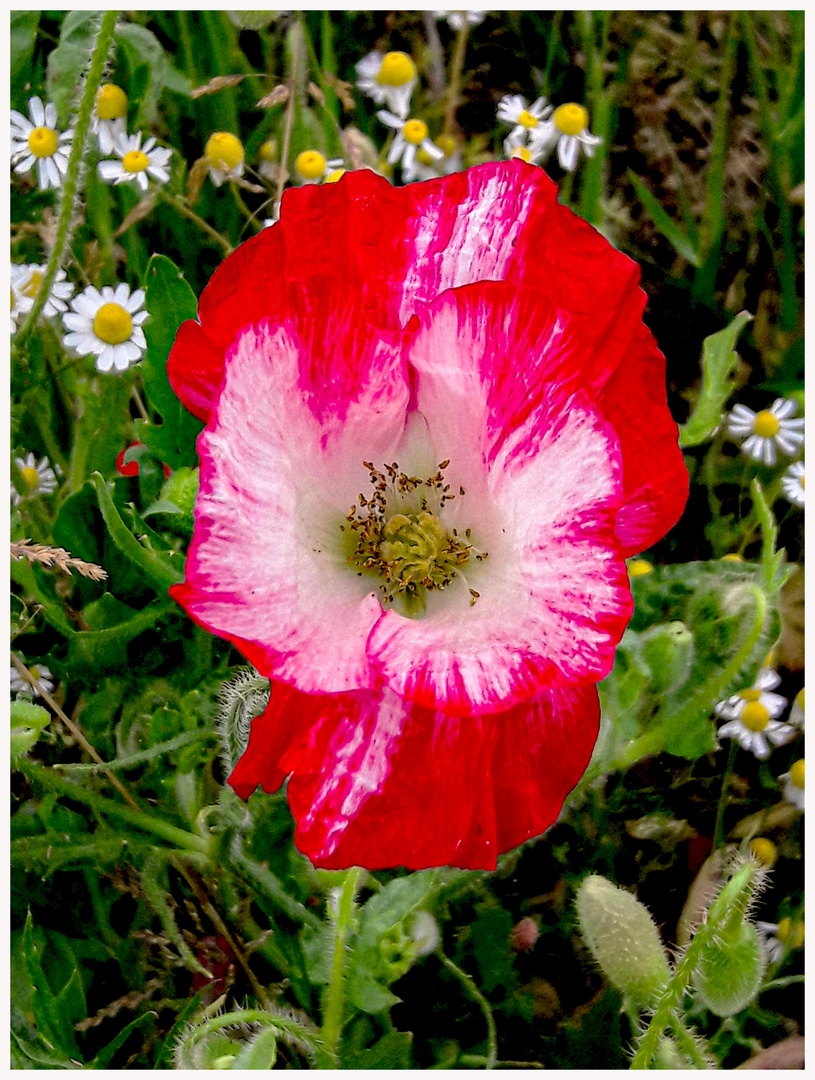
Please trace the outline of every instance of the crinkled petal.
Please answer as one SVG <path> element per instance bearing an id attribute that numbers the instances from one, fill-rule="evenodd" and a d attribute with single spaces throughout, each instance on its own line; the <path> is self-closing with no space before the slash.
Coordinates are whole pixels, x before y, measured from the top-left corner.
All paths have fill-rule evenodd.
<path id="1" fill-rule="evenodd" d="M 529 703 L 491 716 L 454 718 L 405 702 L 388 691 L 309 696 L 273 683 L 269 707 L 253 722 L 248 746 L 228 781 L 244 799 L 259 785 L 271 793 L 289 776 L 287 794 L 297 825 L 295 844 L 318 866 L 335 869 L 361 864 L 371 869 L 401 866 L 412 870 L 441 865 L 494 870 L 498 855 L 545 831 L 558 816 L 564 800 L 586 768 L 597 735 L 599 712 L 596 687 L 565 687 L 546 692 Z"/>

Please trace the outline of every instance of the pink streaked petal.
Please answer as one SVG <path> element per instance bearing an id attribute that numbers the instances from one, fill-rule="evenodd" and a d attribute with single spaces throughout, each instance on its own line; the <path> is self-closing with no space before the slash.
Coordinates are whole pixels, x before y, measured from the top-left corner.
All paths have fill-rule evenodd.
<path id="1" fill-rule="evenodd" d="M 245 332 L 231 353 L 218 405 L 199 441 L 201 483 L 196 509 L 196 531 L 187 562 L 187 580 L 173 595 L 199 621 L 221 635 L 255 646 L 247 655 L 262 672 L 310 692 L 336 692 L 370 685 L 371 671 L 363 646 L 381 607 L 371 589 L 347 564 L 340 525 L 369 479 L 362 462 L 370 456 L 387 460 L 402 436 L 409 393 L 398 344 L 369 329 L 352 297 L 329 288 L 319 294 L 319 309 L 298 308 L 295 296 L 279 300 L 291 317 Z"/>
<path id="2" fill-rule="evenodd" d="M 373 869 L 402 865 L 412 870 L 441 865 L 494 870 L 498 855 L 549 828 L 588 762 L 597 733 L 599 712 L 595 687 L 565 688 L 543 693 L 527 705 L 486 717 L 454 718 L 404 702 L 387 691 L 312 697 L 274 686 L 268 709 L 253 725 L 248 747 L 229 780 L 244 799 L 260 784 L 267 791 L 276 790 L 289 773 L 288 798 L 297 823 L 296 844 L 317 866 L 338 869 L 360 864 Z"/>

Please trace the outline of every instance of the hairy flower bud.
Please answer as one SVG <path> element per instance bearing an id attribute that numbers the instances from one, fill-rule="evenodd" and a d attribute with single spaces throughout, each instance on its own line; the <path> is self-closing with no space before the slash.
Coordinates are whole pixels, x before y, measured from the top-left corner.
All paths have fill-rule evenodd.
<path id="1" fill-rule="evenodd" d="M 599 875 L 590 875 L 581 883 L 576 902 L 580 928 L 587 945 L 605 974 L 613 985 L 636 1004 L 643 1007 L 652 1006 L 666 985 L 671 975 L 666 952 L 656 927 L 647 909 L 632 895 Z"/>
<path id="2" fill-rule="evenodd" d="M 746 1007 L 758 993 L 765 967 L 765 957 L 757 930 L 750 922 L 742 922 L 734 939 L 730 940 L 724 935 L 706 948 L 694 975 L 694 982 L 701 1000 L 715 1014 L 722 1017 L 732 1016 Z"/>

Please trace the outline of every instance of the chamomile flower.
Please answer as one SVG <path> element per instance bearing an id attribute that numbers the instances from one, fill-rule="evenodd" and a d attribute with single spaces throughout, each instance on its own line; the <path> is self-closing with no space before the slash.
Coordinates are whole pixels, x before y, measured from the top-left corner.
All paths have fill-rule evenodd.
<path id="1" fill-rule="evenodd" d="M 554 109 L 553 113 L 532 134 L 531 138 L 541 150 L 547 153 L 556 145 L 560 167 L 568 171 L 573 171 L 576 167 L 581 147 L 587 156 L 593 156 L 595 147 L 602 142 L 602 138 L 591 134 L 588 129 L 589 118 L 585 107 L 575 103 L 567 103 Z"/>
<path id="2" fill-rule="evenodd" d="M 414 62 L 406 53 L 397 51 L 384 53 L 374 50 L 356 64 L 357 87 L 377 104 L 386 104 L 389 110 L 404 120 L 408 115 L 412 93 L 417 83 L 417 70 Z"/>
<path id="3" fill-rule="evenodd" d="M 97 135 L 99 154 L 110 155 L 114 150 L 115 143 L 126 136 L 126 128 L 128 105 L 127 94 L 118 86 L 111 83 L 101 85 L 97 93 L 92 118 L 92 130 Z"/>
<path id="4" fill-rule="evenodd" d="M 28 453 L 25 458 L 15 458 L 15 462 L 19 469 L 27 490 L 21 494 L 12 483 L 10 487 L 11 502 L 16 507 L 22 499 L 51 494 L 57 489 L 57 480 L 55 472 L 50 466 L 48 457 L 44 457 L 37 463 L 33 453 Z"/>
<path id="5" fill-rule="evenodd" d="M 805 724 L 805 688 L 803 686 L 793 700 L 793 702 L 788 719 L 788 722 L 798 729 L 803 731 Z"/>
<path id="6" fill-rule="evenodd" d="M 762 668 L 752 688 L 741 691 L 714 707 L 715 716 L 727 720 L 718 730 L 719 737 L 735 738 L 743 749 L 751 751 L 758 758 L 763 760 L 769 756 L 771 743 L 775 746 L 783 745 L 793 737 L 795 730 L 791 725 L 779 722 L 776 718 L 781 715 L 787 706 L 787 700 L 780 695 L 771 692 L 780 682 L 780 677 L 771 668 Z"/>
<path id="7" fill-rule="evenodd" d="M 390 166 L 400 161 L 403 175 L 406 180 L 413 179 L 418 151 L 423 150 L 428 157 L 434 160 L 439 160 L 444 157 L 444 151 L 430 140 L 428 127 L 424 121 L 417 119 L 404 119 L 385 110 L 381 110 L 376 114 L 382 122 L 398 132 L 388 152 L 387 161 Z"/>
<path id="8" fill-rule="evenodd" d="M 756 412 L 741 404 L 735 405 L 727 420 L 727 434 L 736 439 L 744 439 L 741 445 L 741 451 L 767 466 L 774 466 L 777 458 L 776 447 L 789 456 L 796 455 L 804 440 L 804 418 L 792 419 L 797 408 L 796 402 L 791 399 L 778 398 L 768 409 Z"/>
<path id="9" fill-rule="evenodd" d="M 778 962 L 787 951 L 803 947 L 805 940 L 805 931 L 803 918 L 799 920 L 794 928 L 795 932 L 793 937 L 793 927 L 791 918 L 787 916 L 780 920 L 778 924 L 758 921 L 756 925 L 761 934 L 763 943 L 769 962 L 773 964 Z"/>
<path id="10" fill-rule="evenodd" d="M 480 24 L 484 19 L 486 15 L 486 11 L 480 10 L 468 10 L 464 11 L 454 10 L 434 10 L 432 13 L 437 20 L 446 20 L 451 29 L 457 32 L 462 28 L 465 23 L 472 27 Z"/>
<path id="11" fill-rule="evenodd" d="M 803 509 L 805 505 L 805 467 L 803 461 L 797 461 L 790 465 L 781 479 L 781 485 L 782 491 L 787 500 L 794 505 Z"/>
<path id="12" fill-rule="evenodd" d="M 55 685 L 52 674 L 45 665 L 30 665 L 28 670 L 37 683 L 33 685 L 23 678 L 14 665 L 10 670 L 10 687 L 11 693 L 18 697 L 26 697 L 30 699 L 41 696 L 43 692 L 52 693 Z"/>
<path id="13" fill-rule="evenodd" d="M 124 135 L 116 139 L 113 148 L 120 161 L 106 160 L 98 163 L 98 171 L 101 178 L 107 182 L 117 184 L 134 181 L 144 193 L 148 190 L 149 178 L 165 184 L 170 178 L 168 166 L 173 151 L 167 148 L 157 147 L 155 138 L 148 138 L 142 148 L 140 132 L 131 136 Z"/>
<path id="14" fill-rule="evenodd" d="M 504 123 L 513 125 L 509 138 L 515 140 L 512 146 L 520 146 L 526 137 L 540 130 L 542 123 L 552 112 L 552 106 L 547 105 L 545 97 L 538 98 L 533 104 L 528 105 L 526 99 L 520 95 L 505 95 L 498 104 L 497 113 L 498 120 Z"/>
<path id="15" fill-rule="evenodd" d="M 31 310 L 46 273 L 46 266 L 36 264 L 12 264 L 11 273 L 11 300 L 12 322 L 20 314 L 26 314 Z M 52 317 L 67 310 L 67 301 L 74 293 L 74 285 L 66 280 L 66 271 L 59 268 L 48 296 L 42 309 L 42 314 L 46 317 Z"/>
<path id="16" fill-rule="evenodd" d="M 44 105 L 39 97 L 33 96 L 28 102 L 29 119 L 16 110 L 11 110 L 11 160 L 16 173 L 26 173 L 36 166 L 40 191 L 52 187 L 59 187 L 66 172 L 73 133 L 72 129 L 61 133 L 56 129 L 57 117 L 55 106 L 51 103 Z"/>
<path id="17" fill-rule="evenodd" d="M 313 184 L 321 181 L 334 182 L 340 178 L 344 172 L 344 162 L 342 158 L 338 158 L 326 160 L 325 156 L 318 150 L 307 150 L 299 153 L 295 161 L 295 169 L 304 184 Z"/>
<path id="18" fill-rule="evenodd" d="M 260 147 L 258 153 L 259 160 L 258 169 L 258 173 L 267 180 L 273 181 L 277 179 L 279 167 L 277 160 L 277 143 L 273 138 L 264 142 Z"/>
<path id="19" fill-rule="evenodd" d="M 65 345 L 81 355 L 95 355 L 97 371 L 105 373 L 111 371 L 122 372 L 141 358 L 147 346 L 141 325 L 148 316 L 148 312 L 143 309 L 145 294 L 140 288 L 131 294 L 128 284 L 120 283 L 114 288 L 104 285 L 100 291 L 91 285 L 71 301 L 71 310 L 62 317 L 68 331 L 63 340 Z"/>
<path id="20" fill-rule="evenodd" d="M 205 154 L 209 167 L 210 176 L 215 186 L 219 187 L 227 181 L 233 181 L 243 176 L 245 157 L 243 145 L 237 137 L 227 132 L 215 132 L 208 140 L 205 147 Z"/>
<path id="21" fill-rule="evenodd" d="M 793 763 L 789 771 L 778 778 L 784 781 L 783 794 L 785 800 L 801 811 L 805 809 L 805 799 L 804 780 L 805 770 L 804 757 Z"/>
<path id="22" fill-rule="evenodd" d="M 413 171 L 413 179 L 422 180 L 431 179 L 461 171 L 463 165 L 460 151 L 457 149 L 455 140 L 450 134 L 441 134 L 435 141 L 436 145 L 443 151 L 444 157 L 439 159 L 431 157 L 422 148 L 418 151 Z"/>
<path id="23" fill-rule="evenodd" d="M 504 140 L 503 147 L 507 158 L 521 160 L 529 164 L 538 164 L 543 160 L 545 153 L 538 145 L 528 142 L 527 131 L 522 128 L 519 132 L 517 128 Z"/>

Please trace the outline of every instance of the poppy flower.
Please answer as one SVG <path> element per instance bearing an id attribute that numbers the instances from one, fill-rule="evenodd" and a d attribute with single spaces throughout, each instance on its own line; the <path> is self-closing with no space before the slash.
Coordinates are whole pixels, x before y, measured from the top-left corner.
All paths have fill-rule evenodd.
<path id="1" fill-rule="evenodd" d="M 541 170 L 510 160 L 397 189 L 367 170 L 347 174 L 335 185 L 288 190 L 277 223 L 244 244 L 219 267 L 200 299 L 199 318 L 182 324 L 168 362 L 168 376 L 181 401 L 207 425 L 199 438 L 200 486 L 185 581 L 171 591 L 194 620 L 235 644 L 271 684 L 270 700 L 229 780 L 238 795 L 275 790 L 286 780 L 299 848 L 319 867 L 495 867 L 497 855 L 546 830 L 589 761 L 599 725 L 597 682 L 609 672 L 632 606 L 625 560 L 662 537 L 684 508 L 688 480 L 666 402 L 664 360 L 643 320 L 637 267 L 558 201 L 556 188 Z"/>

